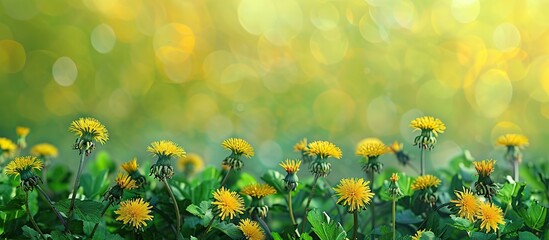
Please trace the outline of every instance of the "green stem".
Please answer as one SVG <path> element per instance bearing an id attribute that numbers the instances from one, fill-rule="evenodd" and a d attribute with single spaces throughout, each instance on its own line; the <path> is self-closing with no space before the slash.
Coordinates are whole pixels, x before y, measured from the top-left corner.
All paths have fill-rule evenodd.
<path id="1" fill-rule="evenodd" d="M 86 156 L 84 152 L 80 152 L 81 157 L 77 174 L 75 180 L 74 187 L 73 187 L 71 203 L 69 209 L 67 216 L 68 214 L 67 226 L 66 224 L 65 231 L 69 231 L 69 226 L 72 220 L 74 207 L 75 200 L 79 186 L 79 179 L 83 168 L 85 157 Z"/>
<path id="2" fill-rule="evenodd" d="M 423 229 L 423 225 L 424 226 L 431 215 L 432 214 L 436 212 L 442 208 L 448 206 L 452 204 L 453 203 L 450 202 L 442 204 L 437 207 L 432 211 L 431 211 L 422 223 L 418 228 L 419 229 Z"/>
<path id="3" fill-rule="evenodd" d="M 265 232 L 266 238 L 266 239 L 271 240 L 273 238 L 269 227 L 268 226 L 261 217 L 257 216 L 257 214 L 253 214 L 255 215 L 251 218 L 256 221 L 261 225 Z"/>
<path id="4" fill-rule="evenodd" d="M 167 189 L 172 200 L 174 205 L 174 209 L 176 214 L 177 224 L 176 229 L 177 227 L 177 238 L 180 239 L 181 233 L 180 235 L 181 221 L 179 210 L 179 208 L 176 199 L 172 191 L 170 186 L 167 181 L 166 178 L 163 178 L 163 181 Z"/>
<path id="5" fill-rule="evenodd" d="M 109 200 L 108 204 L 105 206 L 103 210 L 102 209 L 101 217 L 103 217 L 105 213 L 113 202 L 112 200 Z M 93 229 L 90 235 L 90 239 L 93 239 L 94 235 L 99 224 L 99 222 L 95 224 Z"/>
<path id="6" fill-rule="evenodd" d="M 42 170 L 42 177 L 44 189 L 45 190 L 44 192 L 49 196 L 52 192 L 49 187 L 47 181 L 47 168 L 45 164 Z"/>
<path id="7" fill-rule="evenodd" d="M 176 229 L 171 218 L 168 216 L 162 211 L 155 206 L 153 206 L 152 210 L 154 211 L 152 212 L 158 213 L 168 224 L 169 222 L 170 227 L 174 233 L 174 236 L 177 236 L 178 234 Z"/>
<path id="8" fill-rule="evenodd" d="M 316 186 L 317 181 L 319 177 L 320 176 L 316 175 L 315 176 L 314 180 L 312 184 L 312 189 L 307 202 L 306 204 L 304 218 L 302 225 L 301 233 L 305 231 L 305 227 L 307 223 L 307 215 L 309 211 L 309 206 L 311 201 L 313 197 Z"/>
<path id="9" fill-rule="evenodd" d="M 358 215 L 356 210 L 354 211 L 353 211 L 354 227 L 353 227 L 354 229 L 352 237 L 352 240 L 355 240 L 358 232 Z"/>
<path id="10" fill-rule="evenodd" d="M 60 212 L 56 209 L 51 200 L 47 194 L 40 186 L 41 185 L 37 185 L 36 187 L 41 196 L 47 203 L 56 215 L 59 220 L 65 228 L 67 228 L 67 224 L 61 215 Z"/>
<path id="11" fill-rule="evenodd" d="M 221 183 L 220 187 L 223 187 L 227 180 L 230 173 L 232 169 L 232 167 L 229 167 L 229 168 L 226 174 Z"/>
<path id="12" fill-rule="evenodd" d="M 371 219 L 372 231 L 372 239 L 375 239 L 375 237 L 373 233 L 375 229 L 376 223 L 376 215 L 375 208 L 376 210 L 375 203 L 375 196 L 372 197 L 372 198 L 371 211 L 372 215 Z M 375 173 L 376 172 L 372 171 L 370 172 L 371 180 L 371 184 L 370 182 L 371 187 L 371 191 L 374 192 Z"/>
<path id="13" fill-rule="evenodd" d="M 396 196 L 393 196 L 392 203 L 392 213 L 393 229 L 393 240 L 396 240 Z"/>
<path id="14" fill-rule="evenodd" d="M 292 203 L 292 191 L 290 191 L 292 190 L 288 191 L 288 204 L 290 216 L 291 220 L 293 225 L 296 225 L 296 223 L 293 212 Z"/>
<path id="15" fill-rule="evenodd" d="M 214 215 L 208 224 L 205 231 L 204 230 L 204 234 L 208 233 L 210 230 L 213 223 L 215 219 L 215 217 Z"/>
<path id="16" fill-rule="evenodd" d="M 513 167 L 514 181 L 517 182 L 519 181 L 519 162 L 515 159 L 513 162 Z"/>
<path id="17" fill-rule="evenodd" d="M 425 155 L 424 150 L 424 148 L 423 145 L 420 149 L 420 157 L 421 155 L 420 162 L 420 176 L 423 176 L 425 174 L 425 170 L 424 155 Z"/>
<path id="18" fill-rule="evenodd" d="M 44 240 L 47 240 L 42 232 L 36 223 L 30 211 L 29 205 L 28 202 L 28 193 L 29 192 L 25 191 L 25 204 L 27 213 L 31 222 L 33 226 Z"/>

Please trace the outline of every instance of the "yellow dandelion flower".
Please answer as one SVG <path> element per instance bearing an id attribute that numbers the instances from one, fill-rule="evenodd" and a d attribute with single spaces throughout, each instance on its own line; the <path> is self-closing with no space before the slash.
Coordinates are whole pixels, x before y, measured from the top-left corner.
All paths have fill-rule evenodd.
<path id="1" fill-rule="evenodd" d="M 403 144 L 398 142 L 398 141 L 395 140 L 388 148 L 388 152 L 389 151 L 394 153 L 401 152 L 403 148 Z"/>
<path id="2" fill-rule="evenodd" d="M 322 158 L 333 157 L 337 159 L 339 159 L 342 157 L 342 153 L 341 149 L 334 144 L 330 142 L 326 141 L 315 141 L 308 144 L 308 149 L 309 155 L 314 156 L 316 156 Z"/>
<path id="3" fill-rule="evenodd" d="M 9 155 L 13 153 L 17 148 L 17 146 L 14 142 L 9 139 L 1 137 L 0 140 L 0 150 L 1 150 L 0 154 L 5 153 Z"/>
<path id="4" fill-rule="evenodd" d="M 244 236 L 245 236 L 246 240 L 264 240 L 265 236 L 263 231 L 260 227 L 258 223 L 249 219 L 244 219 L 240 221 L 238 228 L 242 231 Z"/>
<path id="5" fill-rule="evenodd" d="M 199 156 L 199 155 L 191 153 L 186 156 L 179 158 L 178 163 L 177 165 L 179 170 L 184 171 L 191 170 L 193 173 L 201 171 L 204 167 L 203 159 Z"/>
<path id="6" fill-rule="evenodd" d="M 344 202 L 342 204 L 349 207 L 349 211 L 353 211 L 360 210 L 370 203 L 374 195 L 369 186 L 369 181 L 365 182 L 363 178 L 358 179 L 352 178 L 346 179 L 341 179 L 340 183 L 334 189 L 339 198 L 337 202 L 338 203 Z"/>
<path id="7" fill-rule="evenodd" d="M 443 122 L 439 119 L 431 116 L 423 116 L 425 117 L 420 117 L 415 119 L 411 121 L 410 126 L 416 130 L 429 131 L 431 131 L 436 137 L 439 133 L 443 133 L 446 128 L 446 127 Z"/>
<path id="8" fill-rule="evenodd" d="M 388 150 L 387 146 L 380 141 L 368 141 L 359 146 L 356 151 L 356 155 L 361 156 L 368 158 L 377 157 L 387 152 Z"/>
<path id="9" fill-rule="evenodd" d="M 485 177 L 490 176 L 490 174 L 494 171 L 494 167 L 496 162 L 495 160 L 482 160 L 481 162 L 477 161 L 473 162 L 474 165 L 477 172 L 479 176 Z"/>
<path id="10" fill-rule="evenodd" d="M 288 159 L 284 162 L 280 163 L 280 166 L 285 169 L 285 170 L 288 174 L 293 173 L 297 173 L 299 170 L 301 164 L 301 160 L 290 160 Z"/>
<path id="11" fill-rule="evenodd" d="M 109 138 L 108 132 L 105 126 L 103 125 L 96 119 L 87 117 L 88 118 L 81 118 L 72 122 L 69 127 L 69 131 L 74 132 L 76 135 L 89 141 L 95 141 L 104 144 Z"/>
<path id="12" fill-rule="evenodd" d="M 116 180 L 117 185 L 122 189 L 133 189 L 138 188 L 136 181 L 132 179 L 129 175 L 122 173 L 118 173 Z"/>
<path id="13" fill-rule="evenodd" d="M 271 186 L 267 184 L 252 184 L 245 187 L 241 190 L 241 193 L 256 198 L 262 198 L 269 195 L 277 193 L 276 192 L 276 190 Z"/>
<path id="14" fill-rule="evenodd" d="M 129 174 L 131 174 L 137 171 L 139 166 L 137 163 L 137 159 L 135 158 L 133 158 L 133 159 L 127 162 L 121 164 L 121 167 Z"/>
<path id="15" fill-rule="evenodd" d="M 297 152 L 303 151 L 307 151 L 307 138 L 303 138 L 303 139 L 299 141 L 299 142 L 295 144 L 293 148 L 295 152 L 296 151 L 299 151 Z"/>
<path id="16" fill-rule="evenodd" d="M 476 213 L 478 210 L 478 206 L 479 202 L 478 200 L 472 192 L 468 189 L 463 188 L 463 191 L 457 191 L 456 189 L 455 193 L 457 198 L 456 200 L 450 200 L 450 202 L 455 204 L 455 206 L 459 208 L 459 209 L 458 213 L 459 217 L 468 219 L 473 222 L 474 221 L 474 217 Z"/>
<path id="17" fill-rule="evenodd" d="M 492 229 L 495 233 L 498 228 L 498 224 L 505 224 L 504 219 L 502 209 L 495 205 L 491 203 L 487 203 L 481 202 L 479 205 L 478 210 L 476 214 L 475 218 L 481 221 L 480 228 L 485 230 L 488 234 Z"/>
<path id="18" fill-rule="evenodd" d="M 25 137 L 29 134 L 30 130 L 30 129 L 26 127 L 19 126 L 17 127 L 16 128 L 16 134 L 20 137 Z"/>
<path id="19" fill-rule="evenodd" d="M 397 173 L 392 173 L 392 176 L 390 177 L 390 181 L 394 183 L 398 181 L 399 179 L 399 177 Z"/>
<path id="20" fill-rule="evenodd" d="M 162 157 L 169 157 L 167 158 L 176 157 L 181 157 L 185 155 L 186 153 L 183 148 L 179 146 L 175 143 L 171 141 L 163 140 L 160 141 L 152 142 L 150 146 L 148 146 L 147 151 L 152 153 L 157 156 Z"/>
<path id="21" fill-rule="evenodd" d="M 231 150 L 234 154 L 243 155 L 249 158 L 253 156 L 254 156 L 254 150 L 252 146 L 246 141 L 242 139 L 238 138 L 231 138 L 224 140 L 222 143 L 222 147 L 226 149 Z"/>
<path id="22" fill-rule="evenodd" d="M 529 139 L 525 136 L 521 134 L 504 134 L 506 135 L 500 136 L 497 140 L 496 145 L 505 146 L 509 147 L 512 146 L 522 148 L 528 145 L 529 145 Z"/>
<path id="23" fill-rule="evenodd" d="M 116 219 L 118 221 L 122 221 L 126 225 L 132 226 L 137 229 L 147 225 L 146 221 L 152 220 L 154 216 L 150 215 L 152 207 L 149 203 L 145 201 L 141 198 L 137 198 L 139 199 L 128 200 L 121 202 L 119 209 L 114 212 L 119 215 Z"/>
<path id="24" fill-rule="evenodd" d="M 412 240 L 420 240 L 422 236 L 422 234 L 426 231 L 424 230 L 417 230 L 417 231 L 413 237 L 412 235 Z"/>
<path id="25" fill-rule="evenodd" d="M 359 142 L 356 146 L 357 152 L 359 148 L 359 147 L 365 144 L 370 143 L 383 143 L 380 139 L 376 138 L 365 138 L 360 141 Z"/>
<path id="26" fill-rule="evenodd" d="M 57 157 L 58 155 L 58 149 L 54 146 L 50 144 L 46 143 L 42 143 L 36 145 L 31 148 L 31 154 L 38 157 Z"/>
<path id="27" fill-rule="evenodd" d="M 437 187 L 441 182 L 441 180 L 435 176 L 431 175 L 424 175 L 416 178 L 416 179 L 412 185 L 411 188 L 413 190 L 423 190 L 428 188 L 429 187 Z"/>
<path id="28" fill-rule="evenodd" d="M 220 217 L 222 221 L 226 218 L 232 219 L 238 214 L 242 214 L 244 211 L 244 202 L 238 193 L 234 192 L 223 187 L 220 189 L 216 190 L 213 194 L 215 202 L 214 200 L 211 205 L 217 206 L 216 207 Z"/>
<path id="29" fill-rule="evenodd" d="M 5 168 L 5 173 L 8 175 L 16 176 L 20 175 L 23 171 L 34 170 L 41 170 L 43 166 L 43 162 L 33 156 L 25 156 L 23 157 L 17 157 L 9 163 L 8 164 Z"/>

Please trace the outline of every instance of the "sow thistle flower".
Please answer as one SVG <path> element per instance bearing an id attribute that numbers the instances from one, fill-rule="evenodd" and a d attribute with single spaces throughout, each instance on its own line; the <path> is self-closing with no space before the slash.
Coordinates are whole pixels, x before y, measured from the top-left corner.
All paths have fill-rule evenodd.
<path id="1" fill-rule="evenodd" d="M 369 181 L 366 181 L 362 178 L 358 179 L 352 178 L 348 178 L 344 179 L 341 179 L 339 184 L 333 189 L 339 197 L 337 203 L 348 207 L 349 212 L 359 211 L 366 208 L 366 206 L 373 200 L 374 194 L 371 190 L 369 186 Z"/>
<path id="2" fill-rule="evenodd" d="M 11 157 L 14 153 L 18 146 L 9 139 L 1 137 L 0 140 L 0 156 L 4 156 Z"/>
<path id="3" fill-rule="evenodd" d="M 242 214 L 244 211 L 244 202 L 241 196 L 237 193 L 229 190 L 224 187 L 220 187 L 222 188 L 216 190 L 213 194 L 214 200 L 211 204 L 215 206 L 214 213 L 217 214 L 223 221 L 225 218 L 232 219 L 239 214 Z"/>
<path id="4" fill-rule="evenodd" d="M 87 157 L 91 153 L 94 148 L 95 150 L 95 141 L 103 144 L 107 141 L 109 137 L 108 132 L 105 126 L 100 123 L 99 121 L 94 118 L 81 118 L 72 122 L 69 127 L 69 131 L 75 133 L 78 137 L 73 147 L 73 149 L 80 151 L 80 154 L 85 153 Z"/>
<path id="5" fill-rule="evenodd" d="M 410 159 L 409 155 L 403 150 L 403 144 L 395 140 L 388 148 L 388 151 L 393 153 L 396 155 L 398 162 L 405 166 L 409 164 Z"/>
<path id="6" fill-rule="evenodd" d="M 152 207 L 149 203 L 145 201 L 141 198 L 131 200 L 127 200 L 120 203 L 120 208 L 114 212 L 119 216 L 115 219 L 122 222 L 126 225 L 134 228 L 134 230 L 143 230 L 143 226 L 147 226 L 147 221 L 153 220 L 153 216 L 150 214 Z"/>
<path id="7" fill-rule="evenodd" d="M 137 160 L 138 159 L 134 158 L 133 159 L 129 161 L 124 163 L 120 166 L 124 169 L 131 178 L 132 179 L 136 181 L 137 187 L 138 189 L 146 184 L 146 178 L 138 171 L 139 165 L 137 164 Z"/>
<path id="8" fill-rule="evenodd" d="M 490 174 L 494 171 L 494 167 L 496 162 L 495 160 L 483 160 L 479 161 L 473 162 L 473 166 L 474 165 L 479 177 L 475 184 L 475 188 L 476 194 L 481 195 L 488 199 L 491 203 L 493 197 L 498 191 L 498 187 L 496 183 L 491 179 Z"/>
<path id="9" fill-rule="evenodd" d="M 481 202 L 479 205 L 478 210 L 475 216 L 481 223 L 480 228 L 484 230 L 488 233 L 492 230 L 496 232 L 498 228 L 498 224 L 505 224 L 502 209 L 492 203 L 487 203 Z"/>
<path id="10" fill-rule="evenodd" d="M 451 208 L 453 212 L 458 214 L 459 217 L 467 219 L 472 222 L 474 221 L 474 217 L 479 209 L 479 201 L 477 197 L 469 189 L 463 188 L 463 191 L 459 191 L 455 190 L 455 194 L 457 198 L 449 201 L 453 204 Z"/>
<path id="11" fill-rule="evenodd" d="M 246 240 L 263 240 L 265 239 L 265 235 L 263 231 L 260 227 L 258 223 L 249 219 L 244 219 L 242 220 L 241 220 L 238 227 L 242 232 L 245 237 Z"/>
<path id="12" fill-rule="evenodd" d="M 128 175 L 124 173 L 118 173 L 118 175 L 116 178 L 116 185 L 115 185 L 108 190 L 104 195 L 104 199 L 110 202 L 116 203 L 120 202 L 121 199 L 123 195 L 123 191 L 138 188 L 136 181 L 134 180 Z"/>
<path id="13" fill-rule="evenodd" d="M 317 177 L 326 177 L 330 173 L 331 169 L 331 163 L 327 162 L 327 158 L 332 157 L 338 159 L 342 157 L 341 149 L 334 144 L 330 142 L 326 141 L 315 141 L 308 144 L 308 152 L 310 156 L 315 156 L 316 158 L 310 166 L 309 166 L 312 173 Z"/>
<path id="14" fill-rule="evenodd" d="M 222 147 L 226 149 L 231 150 L 231 154 L 223 160 L 223 164 L 231 167 L 232 169 L 239 170 L 243 167 L 243 163 L 240 156 L 244 156 L 248 158 L 252 157 L 254 154 L 254 150 L 252 146 L 246 141 L 242 139 L 238 138 L 230 138 L 222 141 Z"/>
<path id="15" fill-rule="evenodd" d="M 175 143 L 171 141 L 162 140 L 154 142 L 147 148 L 147 151 L 158 157 L 157 162 L 151 166 L 150 171 L 150 175 L 154 175 L 155 178 L 162 181 L 167 178 L 171 178 L 174 174 L 173 166 L 171 164 L 171 157 L 181 157 L 186 154 L 183 148 L 179 146 Z"/>
<path id="16" fill-rule="evenodd" d="M 290 191 L 294 191 L 297 188 L 298 184 L 298 178 L 297 173 L 299 170 L 301 164 L 301 160 L 290 160 L 288 159 L 284 162 L 280 163 L 280 165 L 287 173 L 287 174 L 284 179 L 285 185 L 286 190 Z"/>
<path id="17" fill-rule="evenodd" d="M 366 141 L 364 141 L 357 147 L 356 151 L 356 155 L 364 157 L 363 167 L 363 171 L 368 172 L 375 172 L 379 173 L 383 167 L 382 163 L 378 162 L 378 157 L 388 152 L 388 147 L 384 143 L 377 139 L 370 140 L 366 139 Z"/>
<path id="18" fill-rule="evenodd" d="M 443 133 L 446 128 L 444 124 L 440 119 L 429 116 L 425 116 L 423 117 L 417 118 L 411 121 L 410 126 L 415 130 L 421 130 L 421 134 L 414 139 L 414 146 L 419 146 L 420 148 L 432 150 L 437 142 L 437 138 L 439 133 Z"/>
<path id="19" fill-rule="evenodd" d="M 305 163 L 310 163 L 312 160 L 311 155 L 310 157 L 307 145 L 307 138 L 303 138 L 303 139 L 296 143 L 293 148 L 295 152 L 300 152 L 302 158 Z"/>
<path id="20" fill-rule="evenodd" d="M 18 137 L 17 141 L 17 145 L 22 149 L 26 148 L 27 146 L 26 140 L 26 136 L 30 133 L 30 129 L 26 127 L 25 127 L 20 126 L 16 127 L 16 133 Z"/>
<path id="21" fill-rule="evenodd" d="M 430 206 L 434 206 L 437 198 L 435 194 L 436 188 L 440 185 L 441 181 L 440 179 L 435 176 L 431 175 L 424 175 L 416 178 L 414 182 L 412 183 L 411 188 L 412 190 L 417 191 L 419 190 L 420 192 L 419 198 L 425 203 L 429 204 Z"/>
<path id="22" fill-rule="evenodd" d="M 35 175 L 34 170 L 40 170 L 43 168 L 43 164 L 40 160 L 33 156 L 26 156 L 22 157 L 17 157 L 13 160 L 5 167 L 5 171 L 6 175 L 15 177 L 20 176 L 20 180 L 21 180 L 20 184 L 24 191 L 32 191 L 38 184 L 42 182 L 42 181 L 39 177 Z"/>
<path id="23" fill-rule="evenodd" d="M 177 163 L 178 169 L 182 171 L 187 175 L 191 175 L 196 173 L 200 171 L 204 168 L 204 164 L 202 159 L 199 155 L 195 154 L 187 154 L 187 155 L 180 158 L 179 159 Z"/>
<path id="24" fill-rule="evenodd" d="M 245 187 L 241 190 L 241 193 L 252 197 L 252 201 L 248 210 L 250 216 L 254 216 L 256 214 L 261 217 L 265 217 L 267 214 L 269 209 L 267 205 L 264 203 L 263 198 L 269 195 L 275 194 L 276 190 L 271 186 L 267 184 L 252 184 Z"/>

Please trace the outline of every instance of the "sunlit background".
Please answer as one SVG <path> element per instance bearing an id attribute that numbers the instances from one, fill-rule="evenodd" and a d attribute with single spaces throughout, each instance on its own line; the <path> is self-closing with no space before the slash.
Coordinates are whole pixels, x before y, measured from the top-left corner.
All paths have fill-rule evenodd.
<path id="1" fill-rule="evenodd" d="M 494 146 L 495 139 L 502 133 L 524 133 L 532 143 L 525 152 L 525 161 L 538 161 L 544 157 L 545 139 L 549 138 L 549 19 L 549 1 L 541 0 L 498 1 L 494 0 L 442 0 L 438 1 L 382 0 L 323 1 L 319 0 L 204 0 L 155 1 L 133 0 L 0 0 L 0 135 L 14 139 L 16 125 L 31 127 L 29 145 L 46 141 L 59 146 L 63 162 L 77 161 L 75 151 L 70 149 L 75 137 L 66 131 L 71 121 L 82 116 L 94 116 L 107 126 L 112 139 L 98 149 L 107 150 L 118 163 L 137 155 L 141 161 L 152 158 L 144 151 L 151 141 L 163 139 L 174 140 L 190 152 L 199 153 L 211 164 L 218 165 L 227 153 L 219 147 L 222 140 L 232 136 L 245 138 L 256 148 L 256 155 L 246 170 L 262 173 L 265 167 L 276 168 L 280 160 L 297 157 L 291 146 L 302 138 L 332 141 L 343 148 L 343 160 L 334 168 L 334 172 L 359 175 L 354 150 L 356 142 L 366 137 L 378 137 L 388 144 L 395 140 L 404 141 L 406 150 L 417 158 L 419 152 L 410 145 L 417 133 L 408 127 L 411 119 L 426 114 L 440 118 L 448 126 L 430 157 L 440 167 L 453 155 L 468 148 L 476 159 L 493 158 L 501 160 L 504 150 Z M 397 165 L 393 155 L 381 157 L 389 165 Z"/>

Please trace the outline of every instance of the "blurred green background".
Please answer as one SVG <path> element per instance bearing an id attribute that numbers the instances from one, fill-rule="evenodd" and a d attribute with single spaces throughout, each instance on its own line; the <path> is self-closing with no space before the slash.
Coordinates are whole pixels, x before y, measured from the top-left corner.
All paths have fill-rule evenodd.
<path id="1" fill-rule="evenodd" d="M 549 136 L 549 128 L 545 127 L 549 117 L 549 1 L 541 0 L 498 1 L 494 0 L 443 0 L 439 1 L 379 0 L 319 1 L 313 0 L 146 1 L 142 0 L 0 0 L 0 96 L 1 108 L 0 135 L 15 139 L 15 127 L 19 125 L 31 127 L 28 143 L 50 142 L 59 147 L 62 162 L 77 164 L 76 152 L 70 149 L 75 137 L 66 130 L 71 121 L 82 116 L 91 116 L 100 120 L 109 130 L 111 138 L 101 149 L 108 151 L 118 163 L 138 155 L 140 161 L 153 158 L 144 151 L 151 141 L 165 139 L 179 143 L 189 152 L 199 153 L 210 164 L 218 165 L 227 153 L 219 146 L 223 139 L 235 136 L 248 140 L 257 151 L 247 170 L 262 173 L 265 167 L 276 168 L 280 160 L 299 156 L 292 151 L 292 145 L 304 136 L 312 140 L 330 140 L 343 148 L 343 159 L 337 164 L 331 177 L 360 175 L 354 153 L 355 144 L 364 137 L 378 137 L 388 144 L 395 140 L 403 141 L 408 152 L 417 158 L 419 152 L 410 145 L 416 133 L 408 127 L 410 120 L 425 114 L 440 118 L 448 126 L 430 157 L 435 167 L 444 165 L 451 156 L 469 148 L 476 159 L 492 158 L 502 159 L 504 149 L 494 147 L 495 138 L 504 133 L 524 133 L 532 142 L 525 153 L 525 161 L 537 161 L 544 157 L 543 143 Z M 387 165 L 397 165 L 393 155 L 382 156 Z"/>

